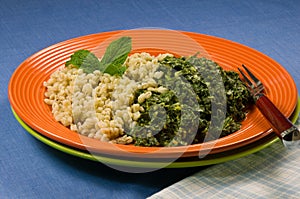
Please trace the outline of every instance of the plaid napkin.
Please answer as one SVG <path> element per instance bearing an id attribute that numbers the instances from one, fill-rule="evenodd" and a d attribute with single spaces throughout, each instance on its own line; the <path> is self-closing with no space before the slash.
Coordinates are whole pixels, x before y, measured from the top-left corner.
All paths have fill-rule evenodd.
<path id="1" fill-rule="evenodd" d="M 199 172 L 176 183 L 149 197 L 149 199 L 202 198 L 208 198 L 212 199 L 217 198 L 240 198 L 238 199 L 247 198 L 290 198 L 300 199 L 300 148 L 293 150 L 288 150 L 284 148 L 280 141 L 279 141 L 268 147 L 254 154 L 238 159 L 221 164 L 215 165 Z M 297 123 L 299 129 L 299 117 Z"/>

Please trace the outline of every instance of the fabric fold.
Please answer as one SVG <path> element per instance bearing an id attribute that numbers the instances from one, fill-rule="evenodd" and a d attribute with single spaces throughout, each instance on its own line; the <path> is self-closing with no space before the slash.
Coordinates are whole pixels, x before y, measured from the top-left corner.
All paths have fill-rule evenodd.
<path id="1" fill-rule="evenodd" d="M 242 158 L 209 167 L 172 185 L 149 197 L 149 199 L 188 198 L 208 198 L 212 199 L 217 198 L 273 198 L 299 198 L 300 194 L 300 147 L 293 150 L 285 149 L 280 140 L 272 145 L 258 152 Z"/>

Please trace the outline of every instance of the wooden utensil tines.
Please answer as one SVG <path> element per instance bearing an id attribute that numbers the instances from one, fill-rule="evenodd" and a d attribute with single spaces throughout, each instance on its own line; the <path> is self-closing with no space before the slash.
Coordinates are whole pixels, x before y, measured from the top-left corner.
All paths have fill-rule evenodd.
<path id="1" fill-rule="evenodd" d="M 260 80 L 244 65 L 242 65 L 243 69 L 238 68 L 238 69 L 242 76 L 244 81 L 246 84 L 254 99 L 256 106 L 262 114 L 269 122 L 272 126 L 275 133 L 281 139 L 283 143 L 287 148 L 291 148 L 300 147 L 300 132 L 298 128 L 285 116 L 281 112 L 263 92 L 265 88 Z M 245 72 L 242 71 L 247 71 Z"/>

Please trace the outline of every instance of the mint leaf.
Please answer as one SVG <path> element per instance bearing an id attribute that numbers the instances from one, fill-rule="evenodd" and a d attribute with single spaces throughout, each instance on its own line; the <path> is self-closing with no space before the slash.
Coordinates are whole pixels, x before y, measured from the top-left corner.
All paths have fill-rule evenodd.
<path id="1" fill-rule="evenodd" d="M 87 56 L 90 52 L 91 51 L 85 50 L 79 50 L 77 51 L 71 55 L 71 59 L 70 60 L 66 62 L 65 66 L 69 66 L 71 64 L 79 68 L 81 65 L 83 61 Z"/>
<path id="2" fill-rule="evenodd" d="M 83 61 L 81 66 L 80 68 L 86 73 L 92 73 L 96 70 L 99 70 L 100 68 L 100 62 L 98 58 L 92 53 L 89 53 Z"/>
<path id="3" fill-rule="evenodd" d="M 83 49 L 77 51 L 72 55 L 70 60 L 66 62 L 65 66 L 69 66 L 71 64 L 78 68 L 82 68 L 85 73 L 91 73 L 96 70 L 100 70 L 101 72 L 110 74 L 111 75 L 121 75 L 125 72 L 126 68 L 123 64 L 126 60 L 131 50 L 131 37 L 122 37 L 110 43 L 106 50 L 104 56 L 100 62 L 97 57 L 93 53 L 88 50 Z"/>
<path id="4" fill-rule="evenodd" d="M 84 69 L 82 70 L 86 73 L 91 73 L 96 70 L 99 70 L 100 68 L 100 63 L 97 57 L 92 53 L 88 50 L 87 50 L 84 49 L 76 51 L 72 56 L 71 54 L 71 59 L 68 61 L 67 61 L 65 65 L 68 66 L 71 64 L 76 67 L 79 68 Z"/>
<path id="5" fill-rule="evenodd" d="M 123 66 L 124 62 L 126 61 L 127 57 L 130 52 L 132 47 L 131 42 L 131 38 L 129 37 L 122 37 L 112 42 L 111 43 L 107 48 L 105 53 L 101 61 L 100 62 L 100 71 L 102 71 L 111 75 L 121 75 L 125 72 L 126 68 L 127 67 Z"/>

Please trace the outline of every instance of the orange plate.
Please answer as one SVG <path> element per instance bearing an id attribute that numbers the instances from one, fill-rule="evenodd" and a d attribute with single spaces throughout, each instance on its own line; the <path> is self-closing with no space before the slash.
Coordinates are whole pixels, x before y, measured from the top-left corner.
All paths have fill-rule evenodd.
<path id="1" fill-rule="evenodd" d="M 197 156 L 202 149 L 207 149 L 210 154 L 218 153 L 238 148 L 254 142 L 270 134 L 272 130 L 270 126 L 257 109 L 253 108 L 248 115 L 240 130 L 228 136 L 222 138 L 215 141 L 183 147 L 138 147 L 131 145 L 122 145 L 106 143 L 80 135 L 72 131 L 55 121 L 52 115 L 50 107 L 43 102 L 45 89 L 43 82 L 49 79 L 50 74 L 59 68 L 63 66 L 73 52 L 79 49 L 88 49 L 94 52 L 99 56 L 103 55 L 103 50 L 111 40 L 117 37 L 126 35 L 132 37 L 133 43 L 133 51 L 139 52 L 147 49 L 153 54 L 157 54 L 163 52 L 170 52 L 178 55 L 191 55 L 199 51 L 204 55 L 214 60 L 226 69 L 235 70 L 243 64 L 249 67 L 258 78 L 262 81 L 266 88 L 266 94 L 283 113 L 287 116 L 291 115 L 295 108 L 297 103 L 297 90 L 293 80 L 286 70 L 271 58 L 255 50 L 240 44 L 220 38 L 196 33 L 154 29 L 136 29 L 138 30 L 106 32 L 79 37 L 53 45 L 34 54 L 24 61 L 16 70 L 11 78 L 9 85 L 9 99 L 12 107 L 20 118 L 29 126 L 41 134 L 51 139 L 61 143 L 82 150 L 121 157 L 154 158 L 190 157 Z"/>

